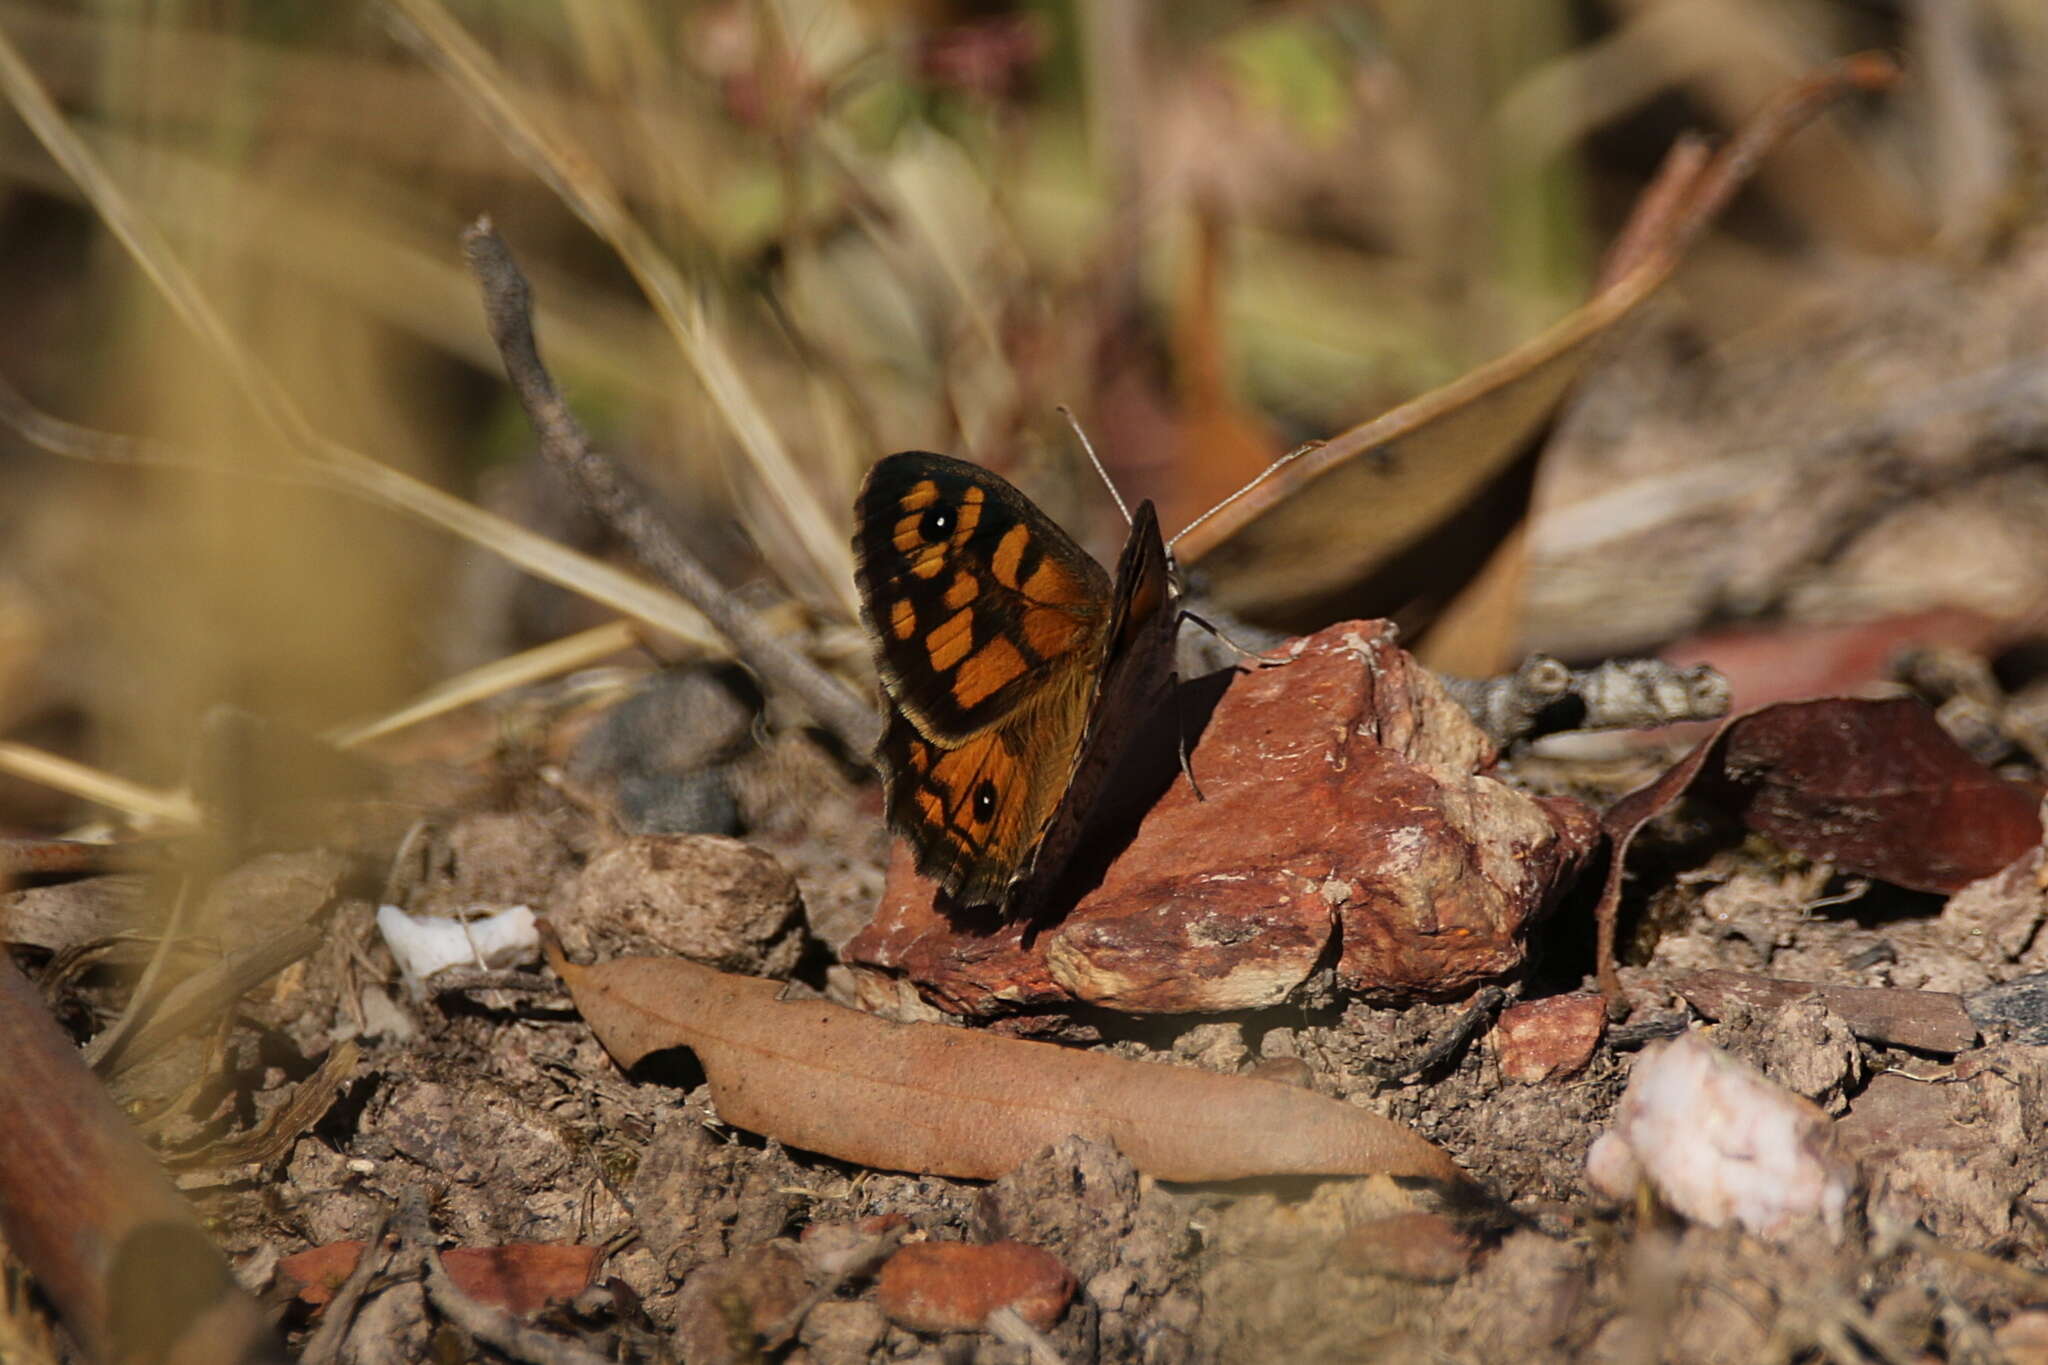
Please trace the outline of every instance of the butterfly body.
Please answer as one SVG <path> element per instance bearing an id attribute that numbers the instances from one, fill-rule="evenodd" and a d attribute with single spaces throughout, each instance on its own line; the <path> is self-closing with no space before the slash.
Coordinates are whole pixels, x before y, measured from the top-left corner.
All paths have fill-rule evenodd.
<path id="1" fill-rule="evenodd" d="M 889 822 L 914 850 L 918 867 L 958 907 L 1016 907 L 1063 866 L 1084 828 L 1089 809 L 1139 719 L 1170 683 L 1179 592 L 1151 504 L 1138 508 L 1114 578 L 1006 479 L 971 463 L 921 451 L 886 456 L 870 470 L 856 503 L 856 578 L 865 622 L 874 640 L 888 718 L 875 758 L 885 777 Z"/>

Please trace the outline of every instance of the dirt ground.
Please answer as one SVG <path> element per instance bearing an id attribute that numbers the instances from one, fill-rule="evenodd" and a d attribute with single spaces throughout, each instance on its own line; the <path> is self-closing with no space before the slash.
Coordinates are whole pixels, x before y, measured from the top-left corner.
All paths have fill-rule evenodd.
<path id="1" fill-rule="evenodd" d="M 1487 1192 L 1460 1202 L 1375 1177 L 1182 1186 L 1144 1178 L 1110 1145 L 1069 1140 L 991 1185 L 867 1170 L 792 1150 L 721 1123 L 688 1053 L 664 1053 L 622 1073 L 544 969 L 462 970 L 419 987 L 403 981 L 374 923 L 374 903 L 395 898 L 419 913 L 523 903 L 549 915 L 580 954 L 668 953 L 707 925 L 740 926 L 721 964 L 846 991 L 830 947 L 857 927 L 876 892 L 884 848 L 875 793 L 799 734 L 734 747 L 672 779 L 663 799 L 748 830 L 753 856 L 722 834 L 639 834 L 632 844 L 686 860 L 620 872 L 617 791 L 579 791 L 533 754 L 494 753 L 496 781 L 414 826 L 390 863 L 326 850 L 260 854 L 227 875 L 200 926 L 228 945 L 309 915 L 325 927 L 319 950 L 255 993 L 217 1031 L 183 1039 L 119 1073 L 117 1087 L 251 1287 L 268 1293 L 295 1338 L 314 1325 L 286 1257 L 372 1234 L 395 1207 L 421 1200 L 444 1247 L 568 1244 L 597 1249 L 588 1287 L 536 1320 L 617 1359 L 760 1359 L 758 1338 L 832 1277 L 816 1247 L 899 1218 L 909 1241 L 1024 1241 L 1054 1253 L 1079 1288 L 1070 1306 L 1035 1344 L 893 1325 L 860 1275 L 806 1306 L 782 1360 L 1031 1360 L 1048 1345 L 1062 1360 L 1511 1360 L 2026 1359 L 2048 1194 L 2048 1154 L 2038 1140 L 2048 1095 L 2048 1048 L 1996 1039 L 1949 1057 L 1863 1041 L 1820 1003 L 1722 1012 L 1712 1042 L 1850 1122 L 1905 1087 L 1910 1117 L 1856 1129 L 1863 1163 L 1854 1213 L 1839 1240 L 1817 1224 L 1777 1243 L 1594 1194 L 1585 1167 L 1644 1043 L 1698 1024 L 1674 995 L 1612 1030 L 1582 1070 L 1528 1084 L 1505 1079 L 1489 1021 L 1500 1000 L 1281 1009 L 1210 1020 L 1092 1018 L 1107 1050 L 1159 1063 L 1286 1079 L 1407 1123 L 1448 1150 Z M 2012 894 L 1935 898 L 1891 891 L 1690 817 L 1640 840 L 1629 981 L 1718 967 L 1790 979 L 1969 993 L 2038 968 L 2031 930 L 2009 931 Z M 362 1297 L 341 1360 L 416 1360 L 456 1349 L 415 1280 L 396 1279 Z M 124 977 L 81 938 L 78 951 L 17 951 L 74 1027 L 114 1009 Z M 1581 989 L 1589 964 L 1583 890 L 1535 931 L 1536 957 L 1507 994 L 1533 998 Z M 145 904 L 141 879 L 64 882 L 15 894 L 11 914 L 89 935 L 91 917 Z M 361 1051 L 325 1109 L 251 1160 L 245 1145 L 344 1042 Z M 1585 765 L 1531 760 L 1524 779 L 1588 790 Z M 1608 786 L 1656 771 L 1651 755 L 1598 769 Z M 607 751 L 603 726 L 586 727 L 575 756 Z M 653 679 L 656 689 L 719 687 L 695 675 Z"/>

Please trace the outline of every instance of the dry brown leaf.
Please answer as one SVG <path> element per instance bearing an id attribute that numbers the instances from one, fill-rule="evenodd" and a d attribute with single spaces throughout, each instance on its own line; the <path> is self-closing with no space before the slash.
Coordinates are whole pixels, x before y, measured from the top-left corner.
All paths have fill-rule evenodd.
<path id="1" fill-rule="evenodd" d="M 696 1053 L 723 1121 L 803 1149 L 860 1165 L 974 1179 L 996 1179 L 1069 1133 L 1112 1142 L 1144 1173 L 1168 1180 L 1207 1181 L 1284 1174 L 1386 1174 L 1462 1185 L 1468 1179 L 1439 1147 L 1378 1114 L 1275 1082 L 1158 1065 L 939 1025 L 897 1023 L 821 1001 L 777 1000 L 778 983 L 721 973 L 681 958 L 624 958 L 586 967 L 567 961 L 551 931 L 543 929 L 548 957 L 598 1038 L 627 1067 L 652 1052 L 683 1045 Z"/>
<path id="2" fill-rule="evenodd" d="M 1201 565 L 1219 602 L 1235 610 L 1328 617 L 1332 600 L 1381 577 L 1402 579 L 1387 590 L 1399 595 L 1415 572 L 1403 563 L 1421 545 L 1498 493 L 1525 499 L 1527 489 L 1510 487 L 1539 435 L 1602 338 L 1667 280 L 1687 249 L 1771 149 L 1832 102 L 1853 91 L 1885 88 L 1897 73 L 1887 58 L 1867 53 L 1843 60 L 1792 86 L 1761 110 L 1711 162 L 1682 145 L 1615 247 L 1599 293 L 1538 337 L 1454 381 L 1336 436 L 1180 540 L 1180 562 Z M 1440 560 L 1429 561 L 1428 590 L 1440 596 L 1446 591 Z M 1346 509 L 1340 535 L 1333 533 L 1332 508 Z M 1372 610 L 1392 614 L 1393 602 L 1374 599 Z M 1369 605 L 1344 596 L 1342 611 Z"/>

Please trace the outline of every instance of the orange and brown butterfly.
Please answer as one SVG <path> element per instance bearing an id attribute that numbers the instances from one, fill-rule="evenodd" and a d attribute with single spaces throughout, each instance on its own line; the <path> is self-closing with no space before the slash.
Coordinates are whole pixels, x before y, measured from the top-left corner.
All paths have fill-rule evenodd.
<path id="1" fill-rule="evenodd" d="M 888 718 L 875 756 L 885 777 L 889 822 L 914 851 L 917 867 L 958 907 L 1020 907 L 1037 871 L 1056 873 L 1076 842 L 1097 792 L 1133 729 L 1171 683 L 1180 590 L 1150 502 L 1138 506 L 1114 578 L 1013 485 L 980 465 L 914 450 L 891 455 L 873 465 L 857 498 L 854 549 L 862 616 L 873 638 Z"/>

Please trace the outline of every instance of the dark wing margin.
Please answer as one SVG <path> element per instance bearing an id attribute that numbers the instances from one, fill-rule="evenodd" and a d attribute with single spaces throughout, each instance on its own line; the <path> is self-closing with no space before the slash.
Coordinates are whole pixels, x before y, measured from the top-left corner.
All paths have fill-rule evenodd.
<path id="1" fill-rule="evenodd" d="M 1033 853 L 1019 866 L 1004 907 L 1012 917 L 1036 913 L 1037 904 L 1061 878 L 1091 824 L 1091 815 L 1127 749 L 1168 694 L 1173 678 L 1180 611 L 1178 581 L 1151 502 L 1145 501 L 1134 512 L 1131 531 L 1119 559 L 1109 630 L 1109 652 L 1069 774 L 1064 798 L 1052 814 Z"/>

